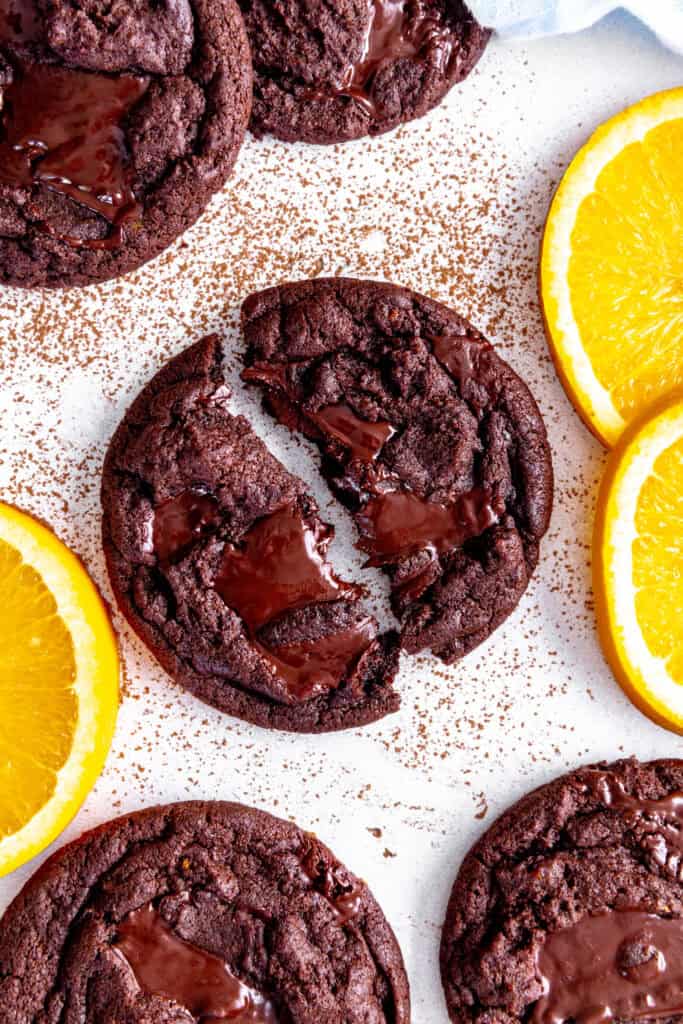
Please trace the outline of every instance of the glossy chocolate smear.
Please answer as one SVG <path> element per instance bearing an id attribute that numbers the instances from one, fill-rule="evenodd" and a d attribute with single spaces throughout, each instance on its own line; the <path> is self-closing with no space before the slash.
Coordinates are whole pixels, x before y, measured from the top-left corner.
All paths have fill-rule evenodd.
<path id="1" fill-rule="evenodd" d="M 539 951 L 536 964 L 546 992 L 535 1005 L 532 1016 L 533 1024 L 563 1024 L 568 1021 L 584 1024 L 645 1018 L 655 1019 L 683 1012 L 683 922 L 679 919 L 669 919 L 636 910 L 623 910 L 584 918 L 571 927 L 549 934 Z"/>
<path id="2" fill-rule="evenodd" d="M 40 35 L 40 21 L 34 0 L 0 0 L 0 42 L 13 42 L 18 43 L 35 41 Z"/>
<path id="3" fill-rule="evenodd" d="M 256 382 L 279 387 L 286 391 L 288 383 L 288 368 L 287 364 L 258 364 L 244 369 L 241 374 L 241 379 L 248 383 Z"/>
<path id="4" fill-rule="evenodd" d="M 348 448 L 352 458 L 371 463 L 376 459 L 385 444 L 397 431 L 390 423 L 384 421 L 374 422 L 361 419 L 345 402 L 335 405 L 329 405 L 316 412 L 305 411 L 305 416 L 323 433 L 336 439 Z M 243 380 L 248 383 L 254 382 L 263 383 L 272 388 L 279 388 L 287 395 L 289 391 L 287 365 L 281 364 L 266 365 L 260 364 L 245 369 L 241 375 Z"/>
<path id="5" fill-rule="evenodd" d="M 289 506 L 261 519 L 248 531 L 239 547 L 227 545 L 214 586 L 224 601 L 241 616 L 249 632 L 253 643 L 287 685 L 288 692 L 297 700 L 306 700 L 337 686 L 351 664 L 368 648 L 375 635 L 374 622 L 368 617 L 348 629 L 314 640 L 269 648 L 259 641 L 257 634 L 259 629 L 283 613 L 311 605 L 346 599 L 357 600 L 361 589 L 338 580 L 326 559 L 326 554 L 333 532 L 321 524 L 308 525 L 299 509 Z"/>
<path id="6" fill-rule="evenodd" d="M 299 509 L 289 506 L 261 519 L 248 531 L 239 547 L 227 545 L 215 586 L 222 597 L 252 629 L 256 630 L 282 613 L 314 603 L 322 603 L 359 595 L 359 588 L 344 583 L 337 578 L 325 557 L 332 535 L 331 531 L 319 523 L 312 527 L 305 521 Z"/>
<path id="7" fill-rule="evenodd" d="M 620 781 L 609 775 L 597 771 L 591 781 L 591 786 L 598 797 L 608 806 L 626 812 L 632 816 L 645 816 L 659 823 L 675 823 L 683 829 L 683 793 L 679 792 L 672 793 L 660 799 L 641 798 L 627 793 Z"/>
<path id="8" fill-rule="evenodd" d="M 359 548 L 371 556 L 368 565 L 380 566 L 425 551 L 441 554 L 461 546 L 467 541 L 480 535 L 499 521 L 499 515 L 492 503 L 492 496 L 486 488 L 476 487 L 448 505 L 428 501 L 411 492 L 400 490 L 379 493 L 369 500 L 356 517 L 361 533 Z"/>
<path id="9" fill-rule="evenodd" d="M 153 548 L 161 564 L 170 564 L 179 560 L 192 546 L 200 538 L 210 532 L 220 521 L 219 503 L 211 495 L 198 491 L 189 490 L 158 505 L 154 512 L 153 535 Z"/>
<path id="10" fill-rule="evenodd" d="M 339 441 L 348 448 L 352 458 L 365 462 L 371 462 L 375 460 L 388 440 L 396 433 L 395 428 L 387 422 L 371 422 L 359 418 L 350 407 L 344 404 L 326 406 L 316 413 L 306 413 L 307 417 L 323 432 Z"/>
<path id="11" fill-rule="evenodd" d="M 358 916 L 362 907 L 362 889 L 349 885 L 338 879 L 333 868 L 329 866 L 320 850 L 314 837 L 309 836 L 301 858 L 302 870 L 312 885 L 328 902 L 341 924 L 346 925 L 351 924 Z"/>
<path id="12" fill-rule="evenodd" d="M 149 994 L 172 1000 L 193 1015 L 200 1024 L 212 1024 L 219 1021 L 231 1021 L 235 1024 L 277 1024 L 277 1015 L 272 1001 L 239 980 L 223 960 L 179 938 L 151 904 L 128 915 L 119 926 L 114 946 L 130 966 L 141 989 Z"/>
<path id="13" fill-rule="evenodd" d="M 683 793 L 675 792 L 657 800 L 636 797 L 627 793 L 619 781 L 610 776 L 598 772 L 593 775 L 590 785 L 597 796 L 605 805 L 621 812 L 630 828 L 637 825 L 641 843 L 649 852 L 655 863 L 679 880 L 683 879 Z"/>
<path id="14" fill-rule="evenodd" d="M 42 227 L 69 245 L 100 249 L 114 248 L 121 244 L 123 225 L 139 216 L 141 211 L 131 187 L 131 172 L 122 124 L 127 114 L 146 92 L 149 79 L 139 76 L 109 76 L 47 65 L 27 64 L 14 67 L 14 81 L 2 90 L 2 127 L 0 137 L 0 183 L 14 187 L 30 187 L 37 183 L 64 195 L 102 217 L 114 227 L 107 239 L 86 240 L 60 235 L 48 223 Z"/>
<path id="15" fill-rule="evenodd" d="M 462 336 L 443 335 L 430 339 L 434 356 L 446 367 L 454 378 L 462 384 L 478 374 L 480 357 L 483 352 L 491 348 L 490 344 L 483 342 L 477 342 Z"/>
<path id="16" fill-rule="evenodd" d="M 376 636 L 376 629 L 372 619 L 367 617 L 348 629 L 310 641 L 269 648 L 259 642 L 255 643 L 261 653 L 287 682 L 288 691 L 299 700 L 307 700 L 337 687 L 349 668 L 368 648 Z"/>
<path id="17" fill-rule="evenodd" d="M 446 68 L 451 58 L 453 45 L 451 33 L 434 15 L 425 0 L 370 0 L 371 15 L 360 58 L 354 63 L 349 65 L 342 80 L 335 88 L 333 94 L 352 98 L 372 116 L 376 114 L 376 104 L 372 94 L 372 87 L 377 72 L 386 64 L 402 59 L 420 60 L 429 57 L 435 58 L 441 68 Z M 321 90 L 315 93 L 315 98 L 324 98 L 325 93 Z"/>

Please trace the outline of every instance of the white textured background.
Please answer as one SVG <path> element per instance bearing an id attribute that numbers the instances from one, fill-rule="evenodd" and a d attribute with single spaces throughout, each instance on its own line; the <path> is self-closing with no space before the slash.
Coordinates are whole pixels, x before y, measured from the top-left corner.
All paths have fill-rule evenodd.
<path id="1" fill-rule="evenodd" d="M 104 775 L 63 840 L 129 809 L 186 798 L 231 798 L 271 810 L 317 832 L 353 870 L 368 880 L 397 932 L 411 977 L 415 1024 L 446 1023 L 437 964 L 439 933 L 450 885 L 465 851 L 499 811 L 530 788 L 579 763 L 634 753 L 642 758 L 683 755 L 683 741 L 651 724 L 627 703 L 602 660 L 594 630 L 589 578 L 589 546 L 595 489 L 605 456 L 579 422 L 560 388 L 546 349 L 536 298 L 536 262 L 540 234 L 553 188 L 572 154 L 599 122 L 653 90 L 682 84 L 683 60 L 670 55 L 632 21 L 614 16 L 587 34 L 519 47 L 493 42 L 475 73 L 431 117 L 376 140 L 325 149 L 248 140 L 229 184 L 197 226 L 160 259 L 122 281 L 68 294 L 0 292 L 0 495 L 47 520 L 82 557 L 109 598 L 99 541 L 98 476 L 106 443 L 128 403 L 164 360 L 210 329 L 224 333 L 235 382 L 241 347 L 234 323 L 239 303 L 250 291 L 288 279 L 338 272 L 387 278 L 452 304 L 482 329 L 530 384 L 546 418 L 555 458 L 556 506 L 538 574 L 521 606 L 493 638 L 456 668 L 446 669 L 429 656 L 403 661 L 397 684 L 404 697 L 401 712 L 363 730 L 312 737 L 264 732 L 215 712 L 175 687 L 117 617 L 125 668 L 124 691 L 116 738 Z M 315 481 L 315 458 L 260 415 L 255 394 L 237 393 L 236 402 L 289 465 Z M 314 488 L 326 515 L 341 528 L 331 554 L 338 563 L 352 557 L 350 528 L 319 482 Z M 0 910 L 8 904 L 37 863 L 0 882 Z"/>

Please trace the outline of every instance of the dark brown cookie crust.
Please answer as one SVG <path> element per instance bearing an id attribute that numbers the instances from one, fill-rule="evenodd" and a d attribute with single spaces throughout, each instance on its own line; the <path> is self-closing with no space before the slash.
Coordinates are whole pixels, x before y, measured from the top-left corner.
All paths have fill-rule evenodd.
<path id="1" fill-rule="evenodd" d="M 107 73 L 150 74 L 151 84 L 143 99 L 130 111 L 124 126 L 134 174 L 132 185 L 143 210 L 141 220 L 126 230 L 123 245 L 109 251 L 70 246 L 38 227 L 43 220 L 58 225 L 61 233 L 88 238 L 107 237 L 109 225 L 65 196 L 57 196 L 39 184 L 30 189 L 0 185 L 0 282 L 24 287 L 85 285 L 122 275 L 155 257 L 198 218 L 213 195 L 222 187 L 234 164 L 245 133 L 251 108 L 252 82 L 250 50 L 236 0 L 163 0 L 162 6 L 147 0 L 115 0 L 104 13 L 100 0 L 37 0 L 42 16 L 42 40 L 19 48 L 0 43 L 0 59 L 4 50 L 10 57 L 16 51 L 33 61 Z"/>
<path id="2" fill-rule="evenodd" d="M 110 822 L 59 851 L 33 876 L 0 921 L 0 1008 L 6 1024 L 61 1021 L 65 1024 L 100 1024 L 115 1020 L 121 1024 L 174 1024 L 189 1017 L 168 999 L 143 993 L 112 947 L 120 921 L 131 912 L 152 903 L 180 938 L 224 959 L 240 980 L 275 1000 L 281 1022 L 304 1024 L 408 1024 L 410 1017 L 408 982 L 396 938 L 368 887 L 348 871 L 325 846 L 290 823 L 235 803 L 194 802 L 150 809 Z M 345 924 L 334 910 L 334 898 L 348 892 L 358 894 L 358 913 Z M 333 891 L 323 894 L 323 878 L 329 870 L 335 879 Z M 310 878 L 311 863 L 319 873 Z"/>
<path id="3" fill-rule="evenodd" d="M 428 647 L 445 662 L 454 662 L 485 640 L 516 607 L 537 564 L 540 540 L 547 529 L 552 507 L 553 479 L 551 458 L 544 423 L 528 388 L 476 330 L 455 312 L 428 298 L 389 284 L 345 279 L 318 279 L 269 289 L 245 300 L 242 315 L 247 365 L 262 364 L 286 369 L 286 393 L 275 378 L 263 383 L 267 408 L 291 429 L 303 431 L 317 443 L 323 455 L 322 470 L 336 495 L 355 514 L 359 511 L 358 494 L 364 490 L 364 470 L 349 458 L 348 450 L 321 432 L 306 414 L 343 401 L 366 421 L 389 421 L 398 431 L 382 450 L 378 461 L 421 497 L 449 503 L 475 485 L 488 485 L 505 508 L 499 522 L 477 539 L 438 558 L 429 587 L 414 600 L 404 600 L 400 589 L 419 565 L 413 557 L 388 566 L 395 612 L 403 620 L 402 643 L 411 654 Z M 476 365 L 459 379 L 432 354 L 433 339 L 447 334 L 465 362 Z"/>
<path id="4" fill-rule="evenodd" d="M 172 678 L 204 701 L 224 711 L 264 727 L 318 733 L 365 724 L 398 709 L 399 697 L 392 685 L 398 658 L 397 637 L 390 633 L 374 641 L 337 688 L 310 700 L 288 704 L 268 666 L 254 649 L 239 616 L 227 606 L 212 587 L 225 543 L 237 543 L 254 522 L 289 501 L 303 509 L 310 522 L 319 522 L 317 508 L 300 480 L 288 472 L 269 452 L 244 418 L 231 415 L 227 408 L 228 389 L 223 384 L 221 347 L 216 337 L 209 337 L 186 350 L 161 369 L 132 405 L 113 437 L 105 460 L 102 485 L 103 544 L 112 585 L 120 607 L 129 622 Z M 163 567 L 148 545 L 154 506 L 200 485 L 219 500 L 221 523 L 210 535 L 198 541 L 177 564 Z M 360 604 L 342 600 L 289 614 L 284 626 L 297 639 L 330 635 L 365 615 Z"/>
<path id="5" fill-rule="evenodd" d="M 683 885 L 676 873 L 677 865 L 657 864 L 653 850 L 655 837 L 648 823 L 605 803 L 595 779 L 606 776 L 636 798 L 658 800 L 683 789 L 683 760 L 662 760 L 642 764 L 633 759 L 578 769 L 530 793 L 501 816 L 469 852 L 456 879 L 446 915 L 441 948 L 442 977 L 451 1020 L 460 1024 L 507 1024 L 528 1019 L 533 1006 L 543 993 L 535 966 L 536 952 L 546 936 L 590 915 L 617 909 L 639 908 L 656 914 L 664 906 L 666 915 L 683 916 Z"/>
<path id="6" fill-rule="evenodd" d="M 268 0 L 239 0 L 252 46 L 255 74 L 255 90 L 251 129 L 259 137 L 269 133 L 287 141 L 301 140 L 313 143 L 333 143 L 386 132 L 400 124 L 421 117 L 440 102 L 453 85 L 463 80 L 479 61 L 491 33 L 479 25 L 461 0 L 429 0 L 419 6 L 430 8 L 438 24 L 446 27 L 455 51 L 447 69 L 441 67 L 436 53 L 419 62 L 405 58 L 387 62 L 376 76 L 372 92 L 377 106 L 373 113 L 348 97 L 336 95 L 319 97 L 340 80 L 348 63 L 359 59 L 368 25 L 368 0 L 339 0 L 334 4 L 311 5 L 298 0 L 285 0 L 285 4 Z"/>

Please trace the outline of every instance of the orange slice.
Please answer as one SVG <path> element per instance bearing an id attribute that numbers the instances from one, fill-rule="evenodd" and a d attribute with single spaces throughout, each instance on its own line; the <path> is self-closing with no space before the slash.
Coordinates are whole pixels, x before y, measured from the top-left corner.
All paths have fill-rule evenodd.
<path id="1" fill-rule="evenodd" d="M 569 167 L 551 205 L 542 247 L 540 281 L 542 302 L 550 345 L 558 370 L 572 402 L 588 426 L 608 447 L 614 445 L 626 426 L 650 403 L 683 382 L 683 88 L 653 95 L 618 115 L 599 128 Z"/>
<path id="2" fill-rule="evenodd" d="M 42 850 L 62 831 L 79 808 L 101 771 L 113 736 L 118 705 L 119 664 L 115 637 L 101 597 L 78 559 L 48 529 L 29 516 L 0 501 L 0 757 L 0 875 L 6 874 Z"/>
<path id="3" fill-rule="evenodd" d="M 657 403 L 651 413 L 628 429 L 610 456 L 599 496 L 594 539 L 594 585 L 600 638 L 609 663 L 626 693 L 643 712 L 663 726 L 683 734 L 683 393 Z"/>

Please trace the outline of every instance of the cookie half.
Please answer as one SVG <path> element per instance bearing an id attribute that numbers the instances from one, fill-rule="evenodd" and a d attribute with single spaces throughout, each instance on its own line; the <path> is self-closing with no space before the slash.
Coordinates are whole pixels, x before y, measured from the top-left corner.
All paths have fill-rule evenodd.
<path id="1" fill-rule="evenodd" d="M 291 824 L 238 804 L 194 802 L 155 808 L 110 822 L 56 853 L 27 884 L 0 921 L 0 1005 L 7 1024 L 59 1021 L 63 1024 L 178 1024 L 224 1020 L 268 1024 L 408 1024 L 410 1017 L 408 983 L 396 938 L 368 887 L 347 870 L 320 841 Z"/>
<path id="2" fill-rule="evenodd" d="M 511 1024 L 518 1021 L 546 1024 L 568 1022 L 658 1020 L 683 1020 L 683 886 L 681 864 L 683 849 L 683 760 L 664 760 L 643 764 L 631 760 L 579 769 L 527 795 L 498 819 L 466 857 L 453 888 L 443 932 L 441 952 L 442 977 L 451 1020 L 460 1024 Z"/>
<path id="3" fill-rule="evenodd" d="M 254 56 L 255 90 L 251 130 L 258 136 L 269 133 L 287 141 L 302 140 L 314 143 L 333 143 L 381 133 L 425 114 L 442 100 L 452 86 L 467 76 L 483 53 L 490 34 L 477 23 L 463 0 L 338 0 L 333 4 L 312 4 L 306 0 L 240 0 Z"/>
<path id="4" fill-rule="evenodd" d="M 398 642 L 393 632 L 378 637 L 376 621 L 362 606 L 360 588 L 338 578 L 325 556 L 334 530 L 323 521 L 303 482 L 286 470 L 270 453 L 245 418 L 229 413 L 229 390 L 223 383 L 221 346 L 213 335 L 185 351 L 160 370 L 129 409 L 108 448 L 102 480 L 103 544 L 113 590 L 128 621 L 173 678 L 196 695 L 221 710 L 266 727 L 317 732 L 369 723 L 398 708 L 399 698 L 392 685 L 397 666 Z"/>
<path id="5" fill-rule="evenodd" d="M 78 0 L 3 0 L 0 13 L 0 281 L 22 287 L 84 285 L 123 274 L 157 255 L 195 221 L 228 177 L 242 143 L 251 108 L 252 80 L 250 51 L 236 0 Z"/>
<path id="6" fill-rule="evenodd" d="M 455 662 L 487 638 L 517 606 L 537 563 L 540 541 L 549 524 L 553 491 L 552 463 L 545 429 L 538 407 L 525 384 L 471 325 L 444 305 L 390 284 L 343 279 L 319 279 L 270 289 L 247 298 L 241 316 L 247 346 L 245 380 L 263 388 L 268 410 L 293 430 L 300 430 L 317 443 L 322 453 L 322 470 L 334 493 L 353 514 L 359 534 L 359 547 L 391 576 L 393 608 L 403 623 L 402 644 L 410 654 L 429 648 L 446 663 Z"/>

